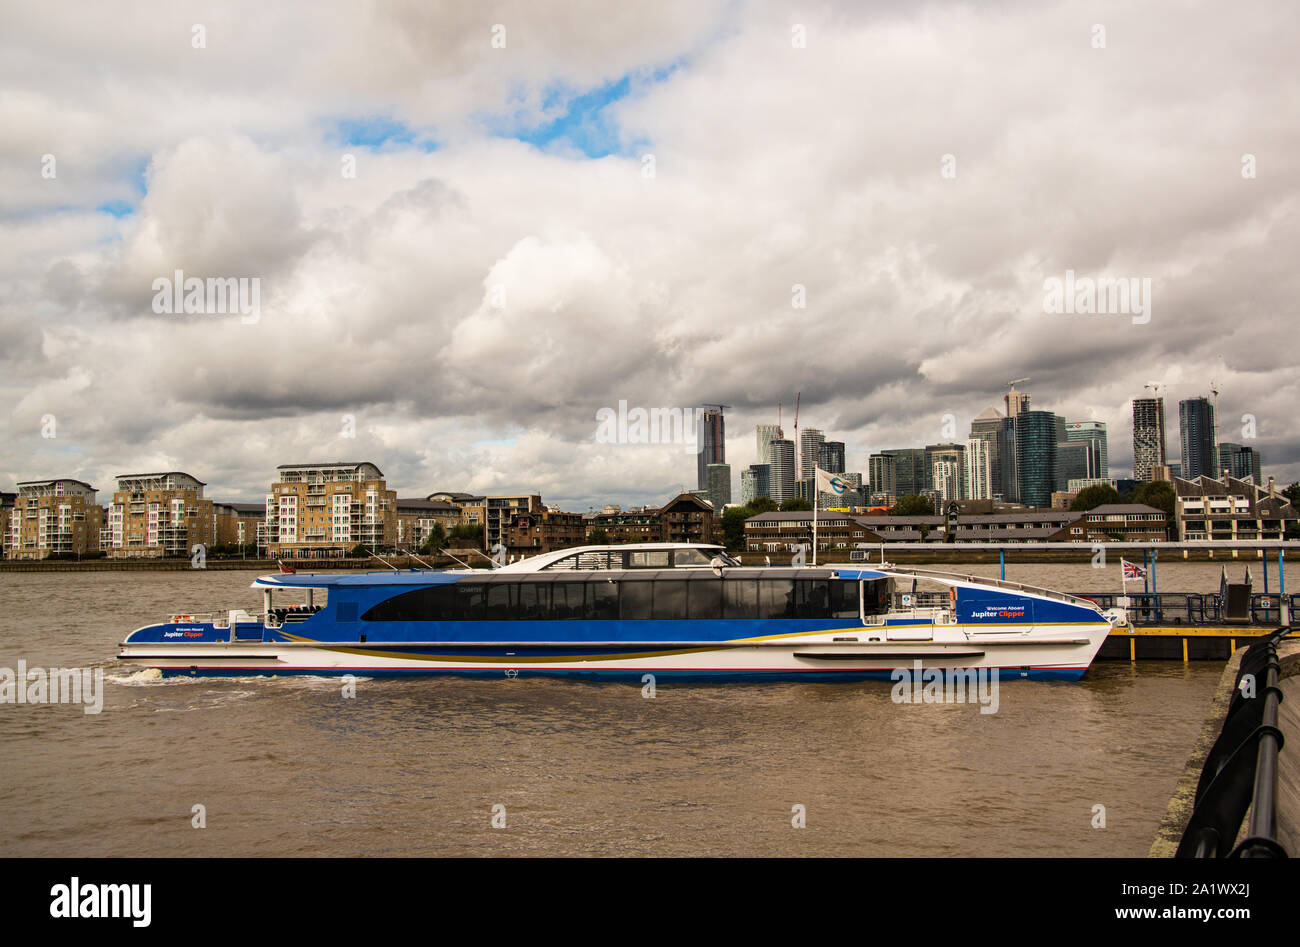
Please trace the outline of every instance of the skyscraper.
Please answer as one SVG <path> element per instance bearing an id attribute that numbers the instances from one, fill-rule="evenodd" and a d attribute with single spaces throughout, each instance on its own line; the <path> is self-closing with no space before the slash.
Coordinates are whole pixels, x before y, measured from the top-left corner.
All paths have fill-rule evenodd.
<path id="1" fill-rule="evenodd" d="M 1057 416 L 1051 411 L 1021 411 L 1014 419 L 1018 485 L 1020 502 L 1032 507 L 1049 508 L 1057 479 Z"/>
<path id="2" fill-rule="evenodd" d="M 1154 469 L 1167 464 L 1163 397 L 1133 399 L 1133 433 L 1134 479 L 1148 482 L 1152 480 Z"/>
<path id="3" fill-rule="evenodd" d="M 845 444 L 841 441 L 826 441 L 821 444 L 818 453 L 818 460 L 817 465 L 827 472 L 834 473 L 845 473 Z"/>
<path id="4" fill-rule="evenodd" d="M 1029 410 L 1030 402 L 1030 393 L 1018 391 L 1013 385 L 1004 397 L 1004 402 L 1006 406 L 1006 416 L 1012 418 L 1019 414 Z"/>
<path id="5" fill-rule="evenodd" d="M 795 469 L 795 446 L 793 441 L 784 439 L 770 441 L 770 498 L 779 503 L 796 496 Z"/>
<path id="6" fill-rule="evenodd" d="M 1221 442 L 1218 447 L 1218 471 L 1216 479 L 1222 476 L 1224 470 L 1228 471 L 1229 476 L 1238 479 L 1251 478 L 1254 484 L 1261 485 L 1261 457 L 1259 451 L 1236 443 Z"/>
<path id="7" fill-rule="evenodd" d="M 926 451 L 919 448 L 906 448 L 902 449 L 890 449 L 880 452 L 885 456 L 891 457 L 894 461 L 896 496 L 919 495 L 930 488 L 930 473 Z M 884 492 L 877 489 L 875 492 Z"/>
<path id="8" fill-rule="evenodd" d="M 760 497 L 771 497 L 770 465 L 766 464 L 752 465 L 741 473 L 741 500 L 743 504 L 747 504 Z"/>
<path id="9" fill-rule="evenodd" d="M 1106 422 L 1096 421 L 1080 421 L 1078 422 L 1067 422 L 1065 426 L 1067 441 L 1087 441 L 1091 444 L 1089 465 L 1097 472 L 1089 476 L 1099 478 L 1109 478 L 1108 453 L 1108 439 Z"/>
<path id="10" fill-rule="evenodd" d="M 709 489 L 707 467 L 712 464 L 725 464 L 725 426 L 723 413 L 720 409 L 710 408 L 701 412 L 697 437 L 700 450 L 697 456 L 697 488 L 703 490 Z"/>
<path id="11" fill-rule="evenodd" d="M 987 459 L 989 470 L 989 492 L 986 497 L 1005 496 L 1005 491 L 1002 485 L 1002 454 L 999 434 L 1003 427 L 1004 417 L 995 407 L 991 405 L 971 422 L 970 438 L 982 440 L 987 446 Z M 968 457 L 970 453 L 968 440 Z M 974 494 L 973 498 L 981 498 Z"/>
<path id="12" fill-rule="evenodd" d="M 992 485 L 990 441 L 980 437 L 972 436 L 966 443 L 965 459 L 966 469 L 965 475 L 966 487 L 966 496 L 962 499 L 992 499 Z"/>
<path id="13" fill-rule="evenodd" d="M 709 500 L 713 503 L 715 512 L 720 513 L 727 504 L 731 503 L 731 470 L 730 465 L 723 463 L 709 464 L 707 470 Z"/>
<path id="14" fill-rule="evenodd" d="M 1179 410 L 1182 478 L 1191 480 L 1200 476 L 1217 477 L 1220 473 L 1217 469 L 1218 461 L 1215 408 L 1207 398 L 1199 397 L 1180 401 Z"/>
<path id="15" fill-rule="evenodd" d="M 995 495 L 1000 492 L 1006 502 L 1019 502 L 1020 495 L 1015 434 L 1015 418 L 1004 417 L 1001 422 L 1001 428 L 997 436 L 998 453 L 1001 470 L 999 481 L 1001 489 L 995 488 Z"/>
<path id="16" fill-rule="evenodd" d="M 1069 481 L 1073 479 L 1094 479 L 1099 477 L 1093 464 L 1093 443 L 1086 441 L 1076 440 L 1057 441 L 1057 473 L 1055 489 L 1059 491 L 1067 491 Z"/>
<path id="17" fill-rule="evenodd" d="M 894 457 L 883 453 L 870 455 L 868 463 L 868 478 L 871 492 L 878 494 L 887 494 L 891 496 L 897 496 L 896 462 Z"/>
<path id="18" fill-rule="evenodd" d="M 825 439 L 823 431 L 813 428 L 806 428 L 799 436 L 799 447 L 800 451 L 799 464 L 799 479 L 804 480 L 811 479 L 814 475 L 814 470 L 819 458 L 819 450 Z"/>
<path id="19" fill-rule="evenodd" d="M 965 497 L 965 449 L 963 444 L 947 443 L 945 444 L 928 445 L 924 448 L 929 476 L 928 486 L 938 492 L 938 485 L 934 478 L 935 465 L 941 461 L 954 465 L 957 480 L 955 492 L 949 499 L 959 499 Z"/>
<path id="20" fill-rule="evenodd" d="M 769 464 L 771 459 L 769 445 L 771 441 L 784 438 L 782 430 L 778 425 L 766 424 L 756 425 L 757 464 Z"/>
<path id="21" fill-rule="evenodd" d="M 962 498 L 960 493 L 962 476 L 961 469 L 958 463 L 948 460 L 934 460 L 933 467 L 933 475 L 934 489 L 940 500 L 946 503 Z"/>

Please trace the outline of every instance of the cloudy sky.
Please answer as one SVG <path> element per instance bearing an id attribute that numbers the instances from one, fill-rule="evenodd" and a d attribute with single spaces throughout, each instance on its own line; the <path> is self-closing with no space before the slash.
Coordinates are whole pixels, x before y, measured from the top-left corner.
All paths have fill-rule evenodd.
<path id="1" fill-rule="evenodd" d="M 1300 478 L 1300 363 L 1293 342 L 1300 274 L 1300 96 L 1295 59 L 1300 4 L 1279 2 L 752 3 L 741 0 L 608 4 L 375 2 L 369 3 L 0 3 L 0 490 L 23 480 L 72 475 L 111 494 L 114 474 L 181 468 L 201 478 L 215 499 L 260 500 L 281 462 L 371 459 L 403 497 L 440 490 L 533 491 L 567 508 L 660 501 L 695 482 L 695 457 L 679 446 L 601 443 L 595 418 L 602 407 L 727 405 L 727 458 L 735 474 L 756 458 L 753 429 L 802 396 L 800 423 L 847 442 L 849 470 L 865 470 L 869 452 L 942 440 L 946 414 L 964 438 L 970 420 L 1024 375 L 1035 407 L 1109 423 L 1112 469 L 1131 467 L 1130 400 L 1152 381 L 1167 384 L 1171 459 L 1177 460 L 1177 400 L 1220 388 L 1220 438 L 1255 445 L 1279 481 Z M 1151 316 L 1044 313 L 1044 282 L 1075 277 L 1151 280 Z M 257 314 L 156 312 L 154 280 L 184 276 L 259 279 Z"/>

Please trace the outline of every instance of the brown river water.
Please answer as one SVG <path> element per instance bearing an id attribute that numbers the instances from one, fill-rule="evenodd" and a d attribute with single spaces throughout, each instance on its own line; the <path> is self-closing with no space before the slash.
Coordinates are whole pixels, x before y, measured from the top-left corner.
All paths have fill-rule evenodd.
<path id="1" fill-rule="evenodd" d="M 256 572 L 0 573 L 0 667 L 101 667 L 106 672 L 102 713 L 88 715 L 77 705 L 0 704 L 0 831 L 5 856 L 482 856 L 486 855 L 1145 856 L 1211 702 L 1221 663 L 1097 662 L 1081 683 L 1003 682 L 997 714 L 981 714 L 977 704 L 894 704 L 889 683 L 659 685 L 654 699 L 643 698 L 640 684 L 438 678 L 360 680 L 354 698 L 344 698 L 340 681 L 322 678 L 146 680 L 114 666 L 115 646 L 128 631 L 177 611 L 260 610 L 260 594 L 248 588 Z M 1113 591 L 1118 585 L 1117 558 L 1104 573 L 1084 565 L 1009 565 L 1008 579 L 1074 592 Z M 1160 591 L 1215 591 L 1219 566 L 1170 562 L 1159 565 Z M 964 573 L 997 576 L 997 564 L 953 567 Z M 1094 806 L 1105 806 L 1105 828 L 1093 828 Z M 796 805 L 806 813 L 806 828 L 791 825 Z M 493 827 L 494 807 L 504 807 L 504 828 Z M 195 806 L 202 806 L 206 827 L 194 828 Z M 1257 587 L 1262 586 L 1262 565 L 1251 562 Z M 1243 562 L 1228 571 L 1238 581 Z"/>

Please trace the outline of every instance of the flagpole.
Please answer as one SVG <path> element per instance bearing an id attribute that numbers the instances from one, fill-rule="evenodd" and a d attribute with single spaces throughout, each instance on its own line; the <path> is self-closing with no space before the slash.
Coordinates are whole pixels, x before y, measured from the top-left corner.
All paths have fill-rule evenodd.
<path id="1" fill-rule="evenodd" d="M 820 491 L 817 474 L 817 466 L 814 469 L 814 509 L 813 532 L 813 565 L 817 566 L 817 537 L 818 515 Z"/>

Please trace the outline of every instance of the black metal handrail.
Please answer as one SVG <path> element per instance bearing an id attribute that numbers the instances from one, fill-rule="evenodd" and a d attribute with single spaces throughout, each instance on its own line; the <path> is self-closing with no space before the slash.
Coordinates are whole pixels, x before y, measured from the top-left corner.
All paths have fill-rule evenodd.
<path id="1" fill-rule="evenodd" d="M 1219 593 L 1128 593 L 1129 605 L 1127 610 L 1130 621 L 1136 626 L 1152 624 L 1173 625 L 1217 625 L 1225 623 L 1225 608 Z M 1295 615 L 1300 607 L 1300 592 L 1283 595 L 1273 592 L 1268 594 L 1256 593 L 1251 596 L 1249 624 L 1257 626 L 1276 625 L 1281 620 L 1280 606 L 1283 599 L 1289 603 L 1289 615 Z M 1076 597 L 1089 599 L 1104 609 L 1115 606 L 1120 595 L 1116 593 L 1077 593 Z"/>
<path id="2" fill-rule="evenodd" d="M 1287 857 L 1287 853 L 1276 839 L 1275 804 L 1277 789 L 1277 758 L 1285 740 L 1277 725 L 1278 707 L 1283 697 L 1278 685 L 1280 666 L 1277 650 L 1278 643 L 1291 629 L 1285 625 L 1245 650 L 1235 682 L 1234 693 L 1221 732 L 1208 754 L 1197 787 L 1193 810 L 1175 856 L 1179 858 Z M 1251 815 L 1246 837 L 1238 846 L 1231 848 L 1248 811 Z"/>

